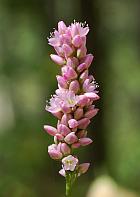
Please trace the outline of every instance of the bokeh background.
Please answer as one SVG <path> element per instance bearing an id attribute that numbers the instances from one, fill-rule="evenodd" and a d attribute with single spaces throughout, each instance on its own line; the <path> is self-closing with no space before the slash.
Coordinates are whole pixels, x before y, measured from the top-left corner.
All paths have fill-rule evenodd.
<path id="1" fill-rule="evenodd" d="M 95 61 L 90 68 L 90 72 L 94 75 L 99 85 L 101 99 L 96 104 L 101 110 L 91 123 L 89 130 L 89 134 L 94 140 L 93 145 L 82 149 L 80 152 L 81 161 L 91 161 L 92 165 L 88 173 L 81 177 L 75 185 L 73 193 L 73 197 L 83 197 L 87 196 L 92 182 L 95 189 L 98 178 L 98 187 L 100 193 L 101 188 L 106 186 L 102 180 L 105 175 L 109 176 L 110 182 L 114 183 L 128 192 L 124 197 L 128 197 L 130 191 L 139 197 L 140 189 L 140 80 L 140 37 L 139 39 L 140 31 L 139 21 L 140 13 L 140 0 L 33 0 L 0 0 L 0 197 L 62 197 L 64 196 L 65 186 L 64 178 L 58 175 L 59 165 L 50 159 L 47 153 L 47 146 L 52 143 L 52 138 L 47 135 L 43 130 L 43 124 L 56 124 L 56 119 L 44 110 L 46 102 L 54 92 L 57 86 L 55 75 L 59 72 L 59 68 L 50 60 L 49 55 L 54 50 L 47 43 L 47 38 L 59 20 L 64 20 L 68 26 L 75 19 L 82 22 L 87 21 L 90 27 L 90 31 L 87 44 L 89 52 L 93 53 L 95 57 Z M 104 197 L 102 194 L 94 192 L 89 197 Z M 110 197 L 107 193 L 105 197 Z M 116 197 L 113 193 L 111 197 Z"/>

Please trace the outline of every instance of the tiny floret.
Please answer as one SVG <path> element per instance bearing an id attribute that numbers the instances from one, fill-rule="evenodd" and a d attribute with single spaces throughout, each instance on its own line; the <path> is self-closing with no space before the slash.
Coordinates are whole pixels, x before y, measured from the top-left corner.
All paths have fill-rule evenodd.
<path id="1" fill-rule="evenodd" d="M 71 155 L 68 156 L 63 158 L 62 161 L 63 167 L 65 171 L 69 171 L 67 170 L 71 171 L 74 171 L 76 167 L 76 166 L 78 163 L 78 159 Z"/>

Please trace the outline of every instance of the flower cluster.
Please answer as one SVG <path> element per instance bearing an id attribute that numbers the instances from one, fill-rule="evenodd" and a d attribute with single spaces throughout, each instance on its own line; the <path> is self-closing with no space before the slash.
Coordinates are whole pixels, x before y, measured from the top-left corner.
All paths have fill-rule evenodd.
<path id="1" fill-rule="evenodd" d="M 86 36 L 89 31 L 89 27 L 85 24 L 77 22 L 72 23 L 68 28 L 62 20 L 58 24 L 58 30 L 54 30 L 54 31 L 48 39 L 50 45 L 54 47 L 56 54 L 51 54 L 50 56 L 53 61 L 57 64 L 61 66 L 61 74 L 56 76 L 58 83 L 58 88 L 55 93 L 50 100 L 46 107 L 46 110 L 51 113 L 58 118 L 57 129 L 49 125 L 45 125 L 44 128 L 47 133 L 54 137 L 54 143 L 48 147 L 48 152 L 51 158 L 57 160 L 62 160 L 62 169 L 58 172 L 65 177 L 68 171 L 73 172 L 79 176 L 87 171 L 89 167 L 89 163 L 79 164 L 79 160 L 73 153 L 74 149 L 91 144 L 92 140 L 87 137 L 87 126 L 89 125 L 91 118 L 97 114 L 98 110 L 99 109 L 95 108 L 94 101 L 99 99 L 98 93 L 96 89 L 98 87 L 93 76 L 89 74 L 88 70 L 92 62 L 93 58 L 93 54 L 87 54 L 86 41 Z"/>

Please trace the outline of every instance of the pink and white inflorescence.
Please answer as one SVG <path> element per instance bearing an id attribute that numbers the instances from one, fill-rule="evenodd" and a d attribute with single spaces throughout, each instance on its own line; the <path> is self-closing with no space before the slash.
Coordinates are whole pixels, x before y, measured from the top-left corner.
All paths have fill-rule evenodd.
<path id="1" fill-rule="evenodd" d="M 57 129 L 49 125 L 45 125 L 44 128 L 47 133 L 54 137 L 54 143 L 48 147 L 48 152 L 51 158 L 53 159 L 62 161 L 62 169 L 58 172 L 65 177 L 67 171 L 75 172 L 79 176 L 84 173 L 88 170 L 90 164 L 88 163 L 79 164 L 79 160 L 75 154 L 74 156 L 74 150 L 82 146 L 86 146 L 92 143 L 91 139 L 87 137 L 87 127 L 90 123 L 91 119 L 97 114 L 98 110 L 95 106 L 94 102 L 99 99 L 98 92 L 96 89 L 98 87 L 93 76 L 89 74 L 88 70 L 93 60 L 93 54 L 87 54 L 86 41 L 86 37 L 89 31 L 89 27 L 85 23 L 73 22 L 68 28 L 62 20 L 58 24 L 58 30 L 54 30 L 54 31 L 48 39 L 49 44 L 55 48 L 56 54 L 51 54 L 50 56 L 53 61 L 57 64 L 61 66 L 61 74 L 56 76 L 58 83 L 58 88 L 55 93 L 50 100 L 46 107 L 46 110 L 51 113 L 58 118 Z"/>

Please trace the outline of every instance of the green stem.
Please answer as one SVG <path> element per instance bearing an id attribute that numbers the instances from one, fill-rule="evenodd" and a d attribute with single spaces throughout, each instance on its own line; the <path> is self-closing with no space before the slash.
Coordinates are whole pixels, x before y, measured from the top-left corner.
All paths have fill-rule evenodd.
<path id="1" fill-rule="evenodd" d="M 72 187 L 77 177 L 77 174 L 70 172 L 69 171 L 66 175 L 66 197 L 70 197 L 71 195 L 71 193 Z"/>
<path id="2" fill-rule="evenodd" d="M 66 197 L 70 197 L 71 193 L 71 182 L 69 178 L 71 177 L 68 177 L 70 175 L 67 176 L 66 181 Z"/>

